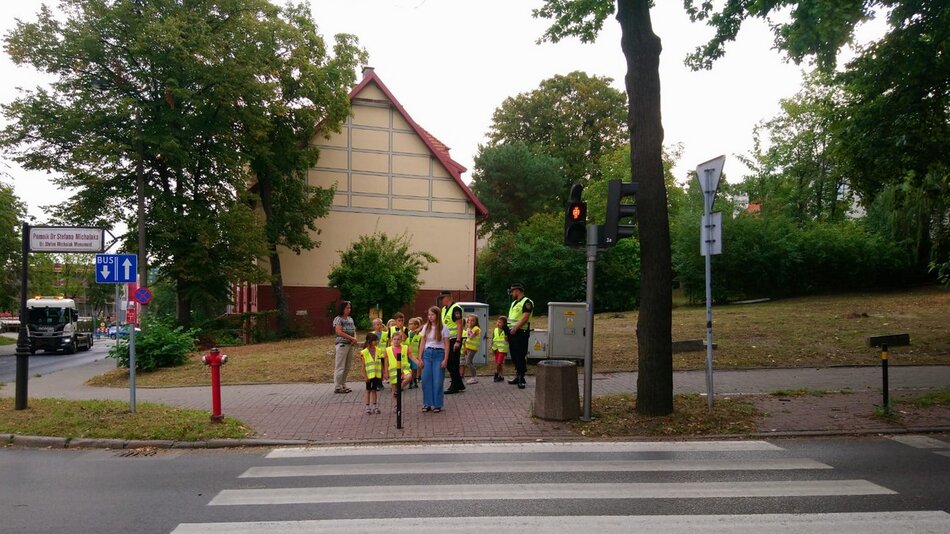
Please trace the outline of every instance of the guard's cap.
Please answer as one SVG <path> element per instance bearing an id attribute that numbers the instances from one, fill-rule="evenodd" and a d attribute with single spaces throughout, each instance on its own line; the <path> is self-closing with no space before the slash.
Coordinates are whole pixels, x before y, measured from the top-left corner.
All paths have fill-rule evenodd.
<path id="1" fill-rule="evenodd" d="M 513 283 L 509 288 L 509 293 L 514 290 L 517 289 L 524 291 L 524 286 L 520 283 Z"/>

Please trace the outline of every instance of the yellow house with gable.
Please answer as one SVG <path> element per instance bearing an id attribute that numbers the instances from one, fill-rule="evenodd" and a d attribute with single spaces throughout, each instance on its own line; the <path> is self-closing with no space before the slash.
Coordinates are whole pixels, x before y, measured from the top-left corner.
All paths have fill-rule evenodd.
<path id="1" fill-rule="evenodd" d="M 409 311 L 421 317 L 443 289 L 451 290 L 458 301 L 473 300 L 475 292 L 475 265 L 477 225 L 487 214 L 487 210 L 462 180 L 461 175 L 466 169 L 450 158 L 448 148 L 413 120 L 371 67 L 366 67 L 361 82 L 350 92 L 351 114 L 339 133 L 318 133 L 312 141 L 320 150 L 318 162 L 308 173 L 309 184 L 326 188 L 336 186 L 336 193 L 328 216 L 318 221 L 320 247 L 297 254 L 285 249 L 279 251 L 283 282 L 292 315 L 308 316 L 318 334 L 330 333 L 332 317 L 327 314 L 328 305 L 347 296 L 328 286 L 328 277 L 332 266 L 339 263 L 340 252 L 349 248 L 360 236 L 383 232 L 393 237 L 405 234 L 410 238 L 411 250 L 429 252 L 439 260 L 422 273 L 422 287 Z M 273 293 L 269 285 L 246 286 L 237 287 L 235 312 L 274 309 Z M 354 303 L 354 309 L 368 309 L 376 303 Z M 397 310 L 384 310 L 387 317 Z"/>

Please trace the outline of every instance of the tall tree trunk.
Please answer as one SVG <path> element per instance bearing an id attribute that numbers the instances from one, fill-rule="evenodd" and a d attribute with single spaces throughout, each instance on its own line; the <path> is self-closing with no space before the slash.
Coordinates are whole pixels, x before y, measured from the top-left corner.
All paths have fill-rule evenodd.
<path id="1" fill-rule="evenodd" d="M 639 230 L 641 249 L 641 284 L 639 320 L 637 330 L 639 350 L 636 411 L 640 414 L 650 416 L 667 415 L 673 411 L 672 356 L 672 273 L 669 225 L 665 184 L 663 177 L 662 154 L 663 130 L 661 121 L 659 59 L 662 48 L 660 40 L 653 31 L 650 16 L 650 0 L 618 0 L 617 18 L 622 30 L 622 47 L 627 63 L 625 83 L 629 101 L 629 125 L 631 136 L 631 165 L 633 181 L 640 182 L 637 197 Z"/>
<path id="2" fill-rule="evenodd" d="M 280 260 L 277 250 L 276 238 L 268 230 L 267 234 L 271 275 L 271 284 L 275 305 L 277 309 L 277 328 L 279 337 L 286 336 L 290 328 L 290 319 L 289 306 L 282 281 L 282 272 Z M 262 209 L 265 217 L 265 225 L 270 224 L 273 211 L 272 183 L 262 174 L 258 172 L 258 183 Z"/>

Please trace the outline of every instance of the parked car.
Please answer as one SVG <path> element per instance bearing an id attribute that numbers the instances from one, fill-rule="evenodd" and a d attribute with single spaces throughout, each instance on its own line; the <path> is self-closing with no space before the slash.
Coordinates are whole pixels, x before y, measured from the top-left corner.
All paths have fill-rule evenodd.
<path id="1" fill-rule="evenodd" d="M 116 337 L 126 338 L 128 337 L 129 325 L 122 325 L 117 328 L 115 325 L 109 327 L 108 332 L 108 337 L 114 340 L 118 338 Z M 135 327 L 136 336 L 141 332 L 141 328 Z"/>

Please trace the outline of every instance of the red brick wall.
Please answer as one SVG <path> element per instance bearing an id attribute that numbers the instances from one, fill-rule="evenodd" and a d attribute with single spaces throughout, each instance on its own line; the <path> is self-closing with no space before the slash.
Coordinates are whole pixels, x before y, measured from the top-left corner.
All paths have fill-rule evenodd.
<path id="1" fill-rule="evenodd" d="M 327 335 L 332 333 L 332 319 L 337 315 L 336 303 L 341 297 L 338 289 L 322 287 L 285 287 L 285 292 L 288 302 L 292 320 L 308 325 L 310 333 L 317 335 Z M 426 310 L 434 304 L 442 290 L 420 290 L 413 304 L 400 310 L 409 317 L 418 316 L 425 318 Z M 275 307 L 272 288 L 268 285 L 262 285 L 257 287 L 258 311 L 271 310 Z M 453 296 L 456 301 L 464 302 L 473 300 L 475 292 L 468 290 L 453 291 Z M 369 305 L 360 303 L 354 303 L 354 309 L 368 309 Z M 298 310 L 306 310 L 307 316 L 297 316 Z M 388 319 L 394 312 L 384 310 L 384 316 Z M 331 312 L 329 307 L 332 303 L 334 307 Z"/>

